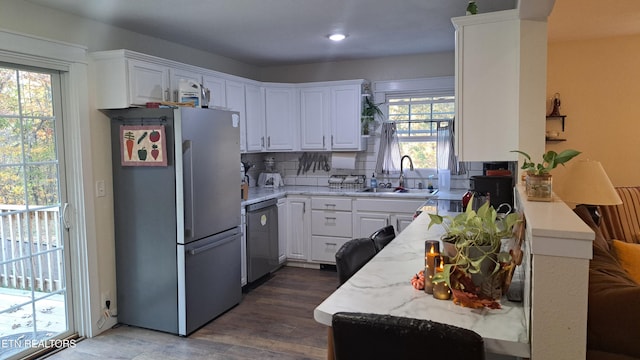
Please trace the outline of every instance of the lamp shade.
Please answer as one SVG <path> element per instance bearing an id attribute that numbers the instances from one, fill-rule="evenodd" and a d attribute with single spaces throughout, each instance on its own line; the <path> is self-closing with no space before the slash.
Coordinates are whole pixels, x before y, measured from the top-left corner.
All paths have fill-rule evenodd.
<path id="1" fill-rule="evenodd" d="M 589 205 L 615 205 L 622 204 L 622 201 L 611 182 L 599 161 L 585 160 L 579 160 L 573 162 L 567 171 L 564 180 L 565 187 L 562 192 L 562 199 L 567 202 Z"/>

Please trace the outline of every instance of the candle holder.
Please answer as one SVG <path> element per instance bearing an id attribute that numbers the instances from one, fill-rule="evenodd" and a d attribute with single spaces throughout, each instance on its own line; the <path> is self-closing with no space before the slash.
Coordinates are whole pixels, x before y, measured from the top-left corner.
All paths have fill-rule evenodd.
<path id="1" fill-rule="evenodd" d="M 434 298 L 441 300 L 449 300 L 451 297 L 451 291 L 447 283 L 443 281 L 432 285 L 433 286 L 432 290 Z M 436 272 L 438 273 L 444 271 L 444 260 L 442 257 L 438 257 L 436 260 L 437 265 Z"/>
<path id="2" fill-rule="evenodd" d="M 425 284 L 424 289 L 425 293 L 432 294 L 433 292 L 434 285 L 432 281 L 437 266 L 436 262 L 436 258 L 440 257 L 439 248 L 439 240 L 426 240 L 425 243 L 425 263 L 424 280 Z"/>

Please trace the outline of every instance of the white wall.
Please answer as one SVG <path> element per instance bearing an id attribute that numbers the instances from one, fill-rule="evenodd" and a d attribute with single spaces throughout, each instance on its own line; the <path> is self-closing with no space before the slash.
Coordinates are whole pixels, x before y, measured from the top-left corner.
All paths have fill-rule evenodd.
<path id="1" fill-rule="evenodd" d="M 252 79 L 279 82 L 325 81 L 331 80 L 361 78 L 372 80 L 386 80 L 453 75 L 453 53 L 430 55 L 420 55 L 390 58 L 302 65 L 290 67 L 259 68 L 223 57 L 162 40 L 113 27 L 94 21 L 35 5 L 23 0 L 1 0 L 0 17 L 0 27 L 7 30 L 85 46 L 89 52 L 123 48 Z M 89 107 L 90 115 L 87 120 L 90 124 L 91 153 L 89 161 L 93 164 L 93 179 L 105 180 L 108 196 L 94 199 L 95 218 L 87 221 L 95 221 L 96 239 L 86 239 L 96 248 L 98 256 L 97 274 L 90 274 L 92 279 L 98 277 L 99 294 L 110 292 L 115 299 L 116 293 L 113 215 L 112 177 L 108 119 L 98 111 L 90 100 Z M 89 73 L 89 99 L 96 90 Z M 91 309 L 100 309 L 100 299 L 91 300 Z M 107 323 L 101 330 L 109 328 L 113 323 Z M 372 156 L 367 152 L 367 159 Z"/>
<path id="2" fill-rule="evenodd" d="M 370 81 L 391 80 L 448 76 L 454 76 L 454 52 L 443 53 L 400 56 L 374 59 L 319 63 L 290 66 L 268 67 L 260 69 L 260 80 L 264 81 L 297 83 L 302 82 L 325 81 L 355 79 L 366 79 Z"/>

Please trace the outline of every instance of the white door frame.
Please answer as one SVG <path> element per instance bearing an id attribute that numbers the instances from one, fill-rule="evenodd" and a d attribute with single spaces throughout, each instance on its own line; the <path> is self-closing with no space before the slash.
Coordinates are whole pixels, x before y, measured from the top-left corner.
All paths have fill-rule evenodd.
<path id="1" fill-rule="evenodd" d="M 91 337 L 99 333 L 96 322 L 101 312 L 100 303 L 94 198 L 93 193 L 93 168 L 91 158 L 88 86 L 88 70 L 87 51 L 85 47 L 0 29 L 0 61 L 57 70 L 61 70 L 61 85 L 63 96 L 62 108 L 64 119 L 63 124 L 67 190 L 67 196 L 70 209 L 68 217 L 72 225 L 68 232 L 70 246 L 68 250 L 71 260 L 71 274 L 66 274 L 71 282 L 74 319 L 74 327 L 80 336 Z"/>

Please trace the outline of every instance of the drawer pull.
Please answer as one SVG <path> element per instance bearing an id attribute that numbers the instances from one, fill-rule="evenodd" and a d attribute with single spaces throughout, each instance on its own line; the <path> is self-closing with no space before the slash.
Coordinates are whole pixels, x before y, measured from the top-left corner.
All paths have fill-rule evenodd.
<path id="1" fill-rule="evenodd" d="M 326 220 L 335 220 L 338 218 L 334 217 L 325 217 Z"/>

